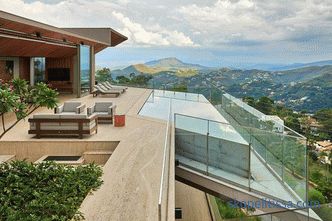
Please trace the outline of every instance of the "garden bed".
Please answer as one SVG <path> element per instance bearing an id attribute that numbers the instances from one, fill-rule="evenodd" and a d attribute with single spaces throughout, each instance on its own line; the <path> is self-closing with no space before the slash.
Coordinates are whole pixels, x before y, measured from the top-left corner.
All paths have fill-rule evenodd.
<path id="1" fill-rule="evenodd" d="M 83 214 L 78 211 L 79 207 L 86 196 L 90 191 L 98 188 L 102 183 L 101 177 L 102 173 L 102 168 L 94 164 L 90 164 L 81 166 L 74 167 L 66 165 L 57 164 L 53 162 L 43 162 L 39 164 L 34 164 L 23 161 L 12 161 L 14 162 L 0 164 L 0 220 L 79 220 L 83 218 Z"/>

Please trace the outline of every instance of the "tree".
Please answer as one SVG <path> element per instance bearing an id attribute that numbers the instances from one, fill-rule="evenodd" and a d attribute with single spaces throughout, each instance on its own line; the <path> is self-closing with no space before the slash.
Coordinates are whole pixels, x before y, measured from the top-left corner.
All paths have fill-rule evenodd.
<path id="1" fill-rule="evenodd" d="M 50 88 L 44 83 L 38 83 L 31 89 L 29 89 L 27 82 L 23 80 L 18 79 L 14 79 L 10 84 L 5 84 L 1 81 L 0 90 L 0 113 L 2 120 L 3 133 L 0 135 L 0 139 L 12 128 L 22 119 L 30 114 L 39 107 L 46 107 L 51 109 L 57 106 L 57 99 L 58 93 L 54 90 Z M 16 116 L 17 120 L 10 127 L 6 128 L 5 125 L 5 119 L 4 115 L 9 112 L 14 112 Z M 32 108 L 32 110 L 28 109 Z"/>
<path id="2" fill-rule="evenodd" d="M 111 72 L 109 68 L 103 67 L 105 68 L 96 71 L 96 80 L 99 82 L 111 81 L 112 79 Z"/>
<path id="3" fill-rule="evenodd" d="M 288 116 L 284 118 L 285 125 L 290 128 L 291 128 L 296 131 L 299 132 L 301 132 L 301 125 L 299 119 L 296 117 L 290 116 Z"/>
<path id="4" fill-rule="evenodd" d="M 3 134 L 7 132 L 7 130 L 5 126 L 5 119 L 4 115 L 9 112 L 14 112 L 16 115 L 18 121 L 26 116 L 26 107 L 25 103 L 22 103 L 19 96 L 17 95 L 8 87 L 9 88 L 1 88 L 0 91 L 0 112 L 2 120 Z M 2 136 L 1 134 L 0 139 Z"/>
<path id="5" fill-rule="evenodd" d="M 20 97 L 21 102 L 29 102 L 30 95 L 29 88 L 27 81 L 23 79 L 22 79 L 17 78 L 13 79 L 11 83 L 12 85 L 12 89 L 13 93 L 14 93 Z"/>
<path id="6" fill-rule="evenodd" d="M 183 83 L 178 84 L 174 85 L 172 89 L 170 90 L 174 91 L 183 92 L 188 92 L 187 84 Z"/>
<path id="7" fill-rule="evenodd" d="M 130 79 L 130 84 L 135 85 L 142 86 L 146 86 L 148 83 L 152 78 L 152 76 L 151 75 L 139 74 L 141 75 L 134 76 L 134 77 Z"/>
<path id="8" fill-rule="evenodd" d="M 128 78 L 124 76 L 117 76 L 116 79 L 118 82 L 118 83 L 123 84 L 128 84 L 131 80 Z"/>
<path id="9" fill-rule="evenodd" d="M 31 113 L 35 110 L 40 107 L 47 107 L 48 109 L 52 109 L 56 107 L 58 102 L 57 95 L 58 97 L 58 92 L 48 87 L 48 85 L 44 83 L 37 83 L 31 91 L 31 95 L 33 106 L 34 104 L 34 109 L 29 113 Z"/>
<path id="10" fill-rule="evenodd" d="M 321 204 L 323 204 L 327 201 L 326 200 L 322 193 L 319 191 L 315 189 L 311 189 L 310 191 L 309 189 L 308 196 L 308 200 L 311 201 L 317 201 Z"/>
<path id="11" fill-rule="evenodd" d="M 255 108 L 262 112 L 263 113 L 269 115 L 273 114 L 272 113 L 274 101 L 271 99 L 267 97 L 261 97 L 256 103 Z"/>
<path id="12" fill-rule="evenodd" d="M 243 97 L 243 99 L 242 100 L 249 105 L 253 107 L 257 106 L 256 105 L 255 101 L 256 103 L 255 98 L 251 97 L 247 96 L 249 97 Z"/>
<path id="13" fill-rule="evenodd" d="M 323 132 L 325 132 L 328 136 L 328 137 L 332 139 L 332 108 L 328 108 L 330 109 L 324 109 L 320 110 L 315 113 L 314 117 L 323 127 Z"/>

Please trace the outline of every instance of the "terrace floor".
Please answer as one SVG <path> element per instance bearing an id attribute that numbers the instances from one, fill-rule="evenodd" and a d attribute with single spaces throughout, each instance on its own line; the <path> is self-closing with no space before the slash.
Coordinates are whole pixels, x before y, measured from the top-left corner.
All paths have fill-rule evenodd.
<path id="1" fill-rule="evenodd" d="M 29 124 L 27 120 L 22 120 L 10 131 L 3 137 L 0 143 L 0 155 L 8 155 L 9 147 L 13 149 L 21 146 L 40 143 L 40 148 L 53 148 L 45 146 L 45 140 L 48 145 L 55 143 L 62 143 L 65 141 L 64 145 L 73 142 L 85 145 L 89 142 L 104 141 L 115 141 L 119 143 L 106 163 L 103 169 L 104 173 L 102 178 L 104 182 L 100 189 L 94 192 L 84 200 L 80 211 L 84 213 L 86 220 L 157 220 L 158 213 L 158 200 L 162 167 L 163 151 L 167 122 L 137 115 L 139 111 L 152 91 L 151 90 L 134 88 L 128 88 L 128 91 L 116 98 L 112 97 L 100 96 L 94 99 L 91 95 L 81 98 L 75 98 L 69 95 L 64 95 L 60 97 L 60 103 L 67 100 L 80 100 L 88 106 L 92 104 L 96 101 L 113 101 L 117 106 L 116 112 L 122 114 L 126 114 L 126 125 L 123 127 L 115 127 L 109 124 L 102 124 L 98 125 L 98 133 L 91 136 L 86 136 L 82 139 L 72 138 L 47 138 L 37 139 L 27 133 L 28 132 Z M 54 111 L 43 108 L 39 108 L 33 113 L 51 113 Z"/>

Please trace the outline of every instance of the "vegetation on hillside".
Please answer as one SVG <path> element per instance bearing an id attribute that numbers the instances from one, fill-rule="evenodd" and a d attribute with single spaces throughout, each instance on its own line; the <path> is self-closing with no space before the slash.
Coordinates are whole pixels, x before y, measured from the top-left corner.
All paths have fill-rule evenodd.
<path id="1" fill-rule="evenodd" d="M 43 162 L 39 164 L 35 164 L 22 161 L 12 161 L 14 162 L 0 164 L 0 220 L 29 220 L 34 221 L 43 220 L 57 220 L 62 221 L 83 219 L 83 214 L 78 211 L 79 207 L 86 196 L 90 191 L 98 188 L 102 183 L 101 177 L 102 173 L 102 169 L 98 166 L 94 164 L 90 164 L 76 167 L 63 165 L 52 162 Z"/>
<path id="2" fill-rule="evenodd" d="M 248 210 L 243 210 L 240 208 L 234 208 L 227 203 L 222 200 L 218 198 L 216 198 L 215 197 L 218 208 L 220 214 L 222 219 L 228 219 L 239 218 L 243 218 L 245 217 L 245 220 L 255 221 L 259 221 L 262 219 L 258 217 L 253 217 L 251 218 L 247 217 L 246 216 L 249 215 L 250 211 Z"/>
<path id="3" fill-rule="evenodd" d="M 152 76 L 148 75 L 131 75 L 130 77 L 120 76 L 117 77 L 115 83 L 116 83 L 124 85 L 134 86 L 139 87 L 146 87 L 148 86 L 148 82 L 152 79 Z"/>

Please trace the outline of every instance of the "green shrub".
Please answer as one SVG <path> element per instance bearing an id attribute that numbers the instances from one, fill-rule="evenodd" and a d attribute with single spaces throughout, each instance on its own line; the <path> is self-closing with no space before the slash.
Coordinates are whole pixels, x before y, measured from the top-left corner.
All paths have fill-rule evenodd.
<path id="1" fill-rule="evenodd" d="M 311 189 L 310 191 L 309 189 L 308 196 L 308 200 L 311 201 L 318 201 L 321 203 L 319 204 L 324 204 L 325 202 L 325 198 L 321 192 L 315 189 Z"/>
<path id="2" fill-rule="evenodd" d="M 73 218 L 76 220 L 84 218 L 78 210 L 82 202 L 90 190 L 96 190 L 102 183 L 101 178 L 102 170 L 98 165 L 91 164 L 75 167 L 57 164 L 53 162 L 45 162 L 38 164 L 34 164 L 23 161 L 14 161 L 10 163 L 0 164 L 0 220 L 52 220 L 69 220 Z"/>

